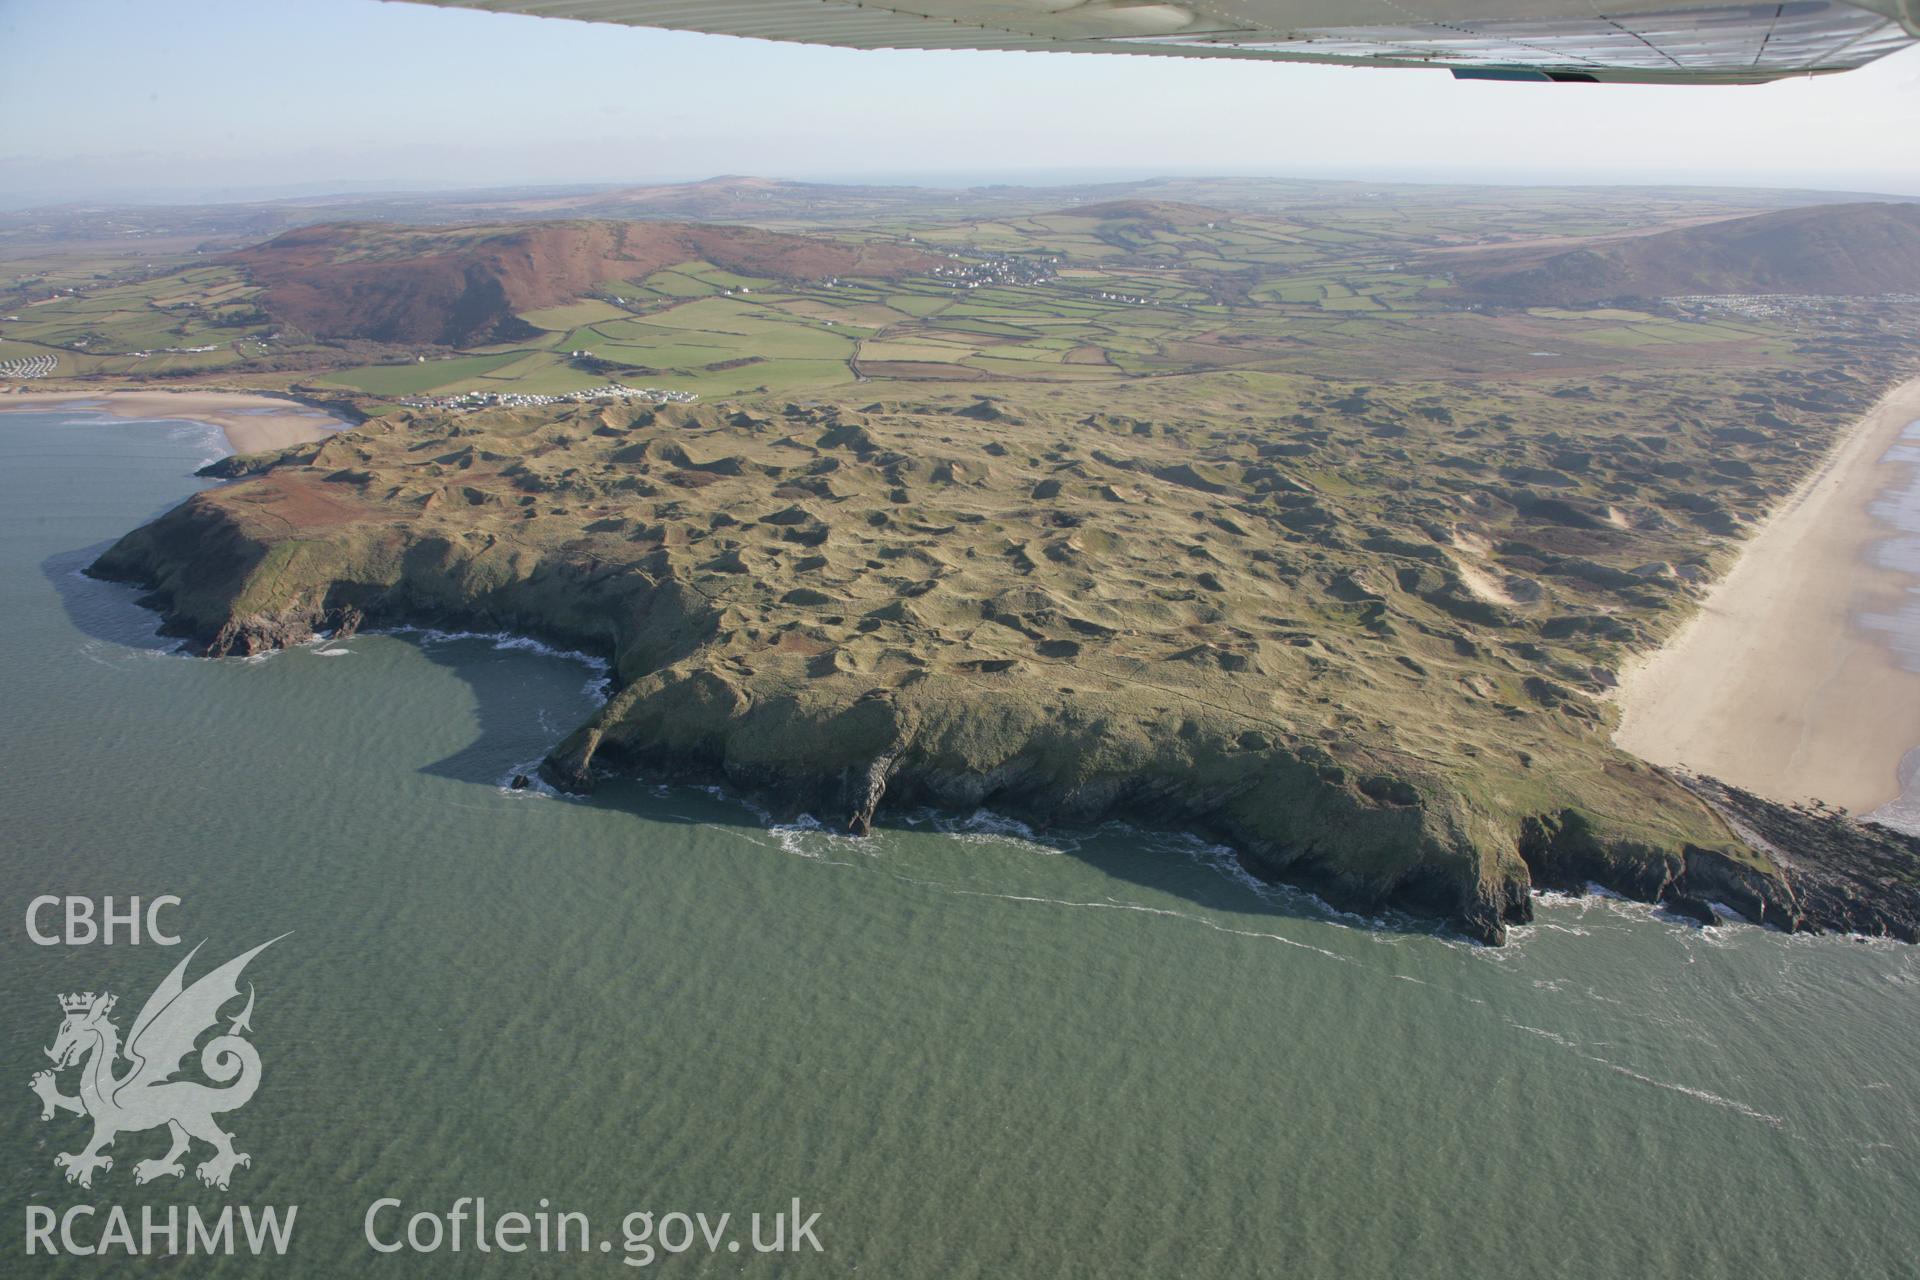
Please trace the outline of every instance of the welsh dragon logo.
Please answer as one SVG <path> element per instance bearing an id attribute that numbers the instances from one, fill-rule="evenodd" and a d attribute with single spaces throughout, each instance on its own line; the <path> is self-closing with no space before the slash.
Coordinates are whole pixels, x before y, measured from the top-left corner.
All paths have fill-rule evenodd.
<path id="1" fill-rule="evenodd" d="M 92 1118 L 93 1136 L 80 1151 L 54 1156 L 68 1181 L 90 1188 L 95 1171 L 111 1171 L 114 1161 L 103 1152 L 121 1135 L 166 1126 L 172 1145 L 162 1158 L 138 1160 L 134 1168 L 136 1184 L 185 1174 L 181 1160 L 195 1139 L 213 1146 L 213 1155 L 196 1167 L 197 1177 L 209 1186 L 227 1190 L 234 1168 L 252 1164 L 213 1117 L 240 1109 L 255 1095 L 261 1076 L 260 1055 L 246 1038 L 255 1001 L 250 983 L 244 1009 L 199 1050 L 200 1071 L 213 1085 L 175 1077 L 203 1034 L 218 1025 L 220 1009 L 239 997 L 240 972 L 276 938 L 251 949 L 186 986 L 183 977 L 199 946 L 183 959 L 145 1002 L 122 1046 L 118 1029 L 110 1019 L 117 997 L 89 992 L 59 997 L 64 1018 L 53 1046 L 45 1051 L 55 1068 L 33 1075 L 30 1088 L 42 1100 L 42 1121 L 63 1111 Z M 77 1096 L 60 1093 L 55 1074 L 77 1064 L 81 1070 Z M 123 1057 L 130 1066 L 116 1071 Z"/>

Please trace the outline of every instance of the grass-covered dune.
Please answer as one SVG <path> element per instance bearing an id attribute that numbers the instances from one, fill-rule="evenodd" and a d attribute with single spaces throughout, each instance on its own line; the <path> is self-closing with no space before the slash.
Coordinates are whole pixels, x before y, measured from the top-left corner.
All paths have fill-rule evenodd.
<path id="1" fill-rule="evenodd" d="M 1310 886 L 1343 907 L 1437 915 L 1490 942 L 1530 915 L 1529 887 L 1597 882 L 1704 914 L 1708 897 L 1783 925 L 1814 926 L 1776 862 L 1748 848 L 1688 789 L 1611 746 L 1608 690 L 1622 661 L 1666 635 L 1730 557 L 1743 527 L 1791 489 L 1877 386 L 1839 370 L 1731 378 L 1667 375 L 1492 389 L 1435 384 L 1376 388 L 1266 375 L 1222 374 L 1104 389 L 1025 389 L 1018 400 L 892 388 L 880 403 L 574 408 L 469 414 L 397 412 L 318 445 L 229 463 L 239 482 L 202 494 L 111 548 L 94 572 L 147 585 L 173 628 L 206 653 L 248 652 L 301 641 L 320 629 L 414 622 L 519 630 L 610 658 L 618 691 L 548 759 L 549 777 L 582 789 L 602 770 L 724 779 L 775 806 L 862 830 L 903 806 L 990 807 L 1045 821 L 1129 820 L 1204 831 L 1231 843 L 1254 871 Z"/>

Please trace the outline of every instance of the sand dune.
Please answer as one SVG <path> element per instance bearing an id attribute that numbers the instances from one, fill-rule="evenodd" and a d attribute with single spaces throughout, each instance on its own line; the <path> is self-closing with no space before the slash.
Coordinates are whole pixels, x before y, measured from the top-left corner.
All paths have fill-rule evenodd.
<path id="1" fill-rule="evenodd" d="M 1908 585 L 1903 575 L 1870 564 L 1870 548 L 1893 531 L 1869 514 L 1873 499 L 1902 477 L 1886 455 L 1910 423 L 1920 420 L 1920 378 L 1896 387 L 1865 417 L 1820 470 L 1755 536 L 1732 571 L 1711 593 L 1700 612 L 1669 644 L 1623 676 L 1617 745 L 1656 764 L 1687 766 L 1784 802 L 1817 798 L 1859 812 L 1869 812 L 1899 795 L 1897 770 L 1903 754 L 1920 743 L 1920 675 L 1902 668 L 1887 649 L 1855 621 L 1864 612 L 1891 612 Z"/>

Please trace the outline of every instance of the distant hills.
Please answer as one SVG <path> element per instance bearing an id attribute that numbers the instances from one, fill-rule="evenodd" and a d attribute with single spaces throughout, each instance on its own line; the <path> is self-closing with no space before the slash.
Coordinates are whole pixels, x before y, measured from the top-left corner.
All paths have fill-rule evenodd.
<path id="1" fill-rule="evenodd" d="M 904 219 L 966 220 L 1083 212 L 1100 204 L 1179 203 L 1260 216 L 1337 216 L 1355 207 L 1445 211 L 1484 208 L 1490 226 L 1501 223 L 1515 203 L 1537 202 L 1543 190 L 1445 184 L 1254 178 L 1164 178 L 1135 181 L 956 187 L 807 182 L 729 175 L 695 182 L 432 191 L 366 191 L 238 203 L 170 204 L 82 203 L 0 210 L 0 254 L 11 247 L 141 239 L 154 251 L 232 249 L 298 226 L 345 221 L 381 221 L 403 226 L 448 225 L 567 219 L 629 219 L 745 223 L 791 230 L 795 224 L 857 226 Z M 1725 216 L 1884 196 L 1798 190 L 1588 187 L 1563 189 L 1572 206 L 1611 221 L 1628 211 L 1650 223 L 1709 214 Z"/>
<path id="2" fill-rule="evenodd" d="M 1920 292 L 1920 203 L 1851 203 L 1782 210 L 1563 250 L 1495 250 L 1430 264 L 1454 273 L 1462 294 L 1484 303 L 1515 306 L 1560 306 L 1703 294 L 1867 295 Z"/>
<path id="3" fill-rule="evenodd" d="M 1139 224 L 1144 227 L 1174 229 L 1231 220 L 1236 214 L 1223 209 L 1175 201 L 1144 199 L 1122 199 L 1053 210 L 1054 215 Z"/>
<path id="4" fill-rule="evenodd" d="M 1060 287 L 1020 297 L 1018 309 L 1047 311 L 1049 298 L 1084 292 L 1089 303 L 1171 307 L 1184 336 L 1156 338 L 1174 364 L 1230 367 L 1303 360 L 1317 338 L 1291 320 L 1313 319 L 1368 368 L 1381 352 L 1361 318 L 1411 310 L 1464 315 L 1460 325 L 1396 350 L 1393 367 L 1459 368 L 1452 349 L 1483 310 L 1604 304 L 1694 294 L 1920 295 L 1920 203 L 1891 200 L 1756 209 L 1723 193 L 1552 189 L 1531 193 L 1196 179 L 1009 192 L 823 186 L 728 177 L 673 187 L 469 194 L 451 202 L 345 210 L 328 203 L 154 213 L 150 222 L 104 208 L 18 221 L 14 240 L 0 215 L 0 261 L 23 264 L 0 281 L 9 337 L 89 371 L 154 357 L 180 372 L 239 362 L 284 361 L 308 339 L 336 346 L 473 349 L 530 341 L 544 312 L 584 297 L 625 298 L 647 315 L 686 299 L 764 280 L 792 293 L 831 276 L 908 281 L 944 274 L 944 286 L 1019 285 L 1060 271 Z M 1047 315 L 1048 338 L 998 325 L 933 322 L 926 303 L 880 321 L 890 332 L 854 356 L 893 376 L 1085 378 L 1088 368 L 1116 368 L 1105 329 L 1082 330 L 1065 348 L 1052 341 L 1064 314 Z M 1201 306 L 1285 309 L 1289 328 L 1216 332 L 1202 324 Z M 148 281 L 150 317 L 79 305 L 105 279 Z M 669 268 L 706 262 L 715 278 L 658 291 L 639 283 Z M 44 269 L 61 243 L 88 254 L 85 281 Z M 809 338 L 806 356 L 837 369 L 850 353 Z M 1600 340 L 1566 359 L 1612 361 L 1618 354 Z M 709 219 L 751 206 L 760 216 L 729 223 Z M 630 351 L 636 369 L 680 368 Z M 931 347 L 902 337 L 942 329 Z M 717 356 L 683 372 L 706 379 Z M 984 218 L 966 212 L 982 203 L 1000 210 Z M 375 354 L 334 350 L 328 360 Z M 855 209 L 887 211 L 854 222 Z M 1792 192 L 1739 198 L 1785 200 Z"/>
<path id="5" fill-rule="evenodd" d="M 392 344 L 471 345 L 516 339 L 532 332 L 516 313 L 569 302 L 614 281 L 637 281 L 670 266 L 701 260 L 739 275 L 787 280 L 809 280 L 835 276 L 895 278 L 927 271 L 940 259 L 901 245 L 848 243 L 745 227 L 657 222 L 566 221 L 471 227 L 397 227 L 356 223 L 327 223 L 304 227 L 225 257 L 265 289 L 260 304 L 275 321 L 324 339 L 356 338 Z"/>

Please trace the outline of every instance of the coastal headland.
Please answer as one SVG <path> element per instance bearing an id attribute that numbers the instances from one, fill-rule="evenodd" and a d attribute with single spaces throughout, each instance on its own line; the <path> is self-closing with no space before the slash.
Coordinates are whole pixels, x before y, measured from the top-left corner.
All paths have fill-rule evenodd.
<path id="1" fill-rule="evenodd" d="M 322 442 L 215 465 L 236 484 L 205 492 L 109 549 L 92 572 L 139 584 L 196 652 L 255 653 L 333 631 L 407 623 L 520 631 L 609 660 L 614 696 L 551 754 L 543 772 L 560 786 L 586 791 L 606 772 L 725 781 L 782 814 L 809 813 L 859 833 L 903 808 L 991 808 L 1043 822 L 1132 821 L 1197 831 L 1230 844 L 1256 873 L 1305 885 L 1346 909 L 1437 915 L 1489 943 L 1531 916 L 1531 889 L 1599 884 L 1711 921 L 1715 902 L 1781 927 L 1920 935 L 1920 892 L 1883 862 L 1782 866 L 1680 781 L 1613 746 L 1606 694 L 1618 669 L 1680 622 L 1736 531 L 1792 489 L 1809 464 L 1801 439 L 1836 436 L 1876 390 L 1849 380 L 1780 374 L 1768 402 L 1798 420 L 1796 432 L 1729 439 L 1706 429 L 1663 432 L 1658 449 L 1617 427 L 1623 416 L 1730 421 L 1751 379 L 1714 390 L 1698 379 L 1442 396 L 1439 387 L 1363 388 L 1297 380 L 1261 384 L 1261 419 L 1290 424 L 1278 436 L 1243 421 L 1250 386 L 1237 378 L 1042 402 L 938 394 L 869 404 L 585 405 L 531 410 L 397 411 Z"/>
<path id="2" fill-rule="evenodd" d="M 776 811 L 862 832 L 914 808 L 991 809 L 1042 824 L 1124 819 L 1229 844 L 1253 873 L 1310 887 L 1344 909 L 1438 917 L 1489 943 L 1532 915 L 1532 890 L 1605 886 L 1711 923 L 1721 907 L 1779 926 L 1920 938 L 1920 847 L 1651 764 L 1614 743 L 1620 676 L 1682 628 L 1752 535 L 1820 469 L 1891 384 L 1914 377 L 1920 213 L 1880 201 L 1765 212 L 1623 237 L 1655 208 L 1512 194 L 1504 243 L 1465 205 L 1349 206 L 1237 212 L 1222 202 L 1102 198 L 1008 220 L 815 228 L 811 234 L 593 220 L 440 226 L 326 222 L 217 258 L 26 298 L 7 324 L 18 376 L 222 380 L 350 403 L 363 424 L 221 461 L 205 473 L 228 481 L 120 540 L 92 572 L 139 585 L 193 652 L 245 655 L 371 624 L 523 632 L 609 662 L 611 699 L 553 749 L 541 772 L 577 791 L 612 773 L 725 782 Z M 1690 197 L 1689 216 L 1729 211 Z"/>

